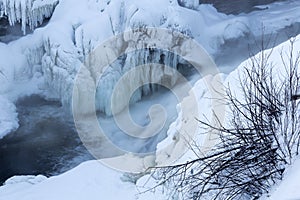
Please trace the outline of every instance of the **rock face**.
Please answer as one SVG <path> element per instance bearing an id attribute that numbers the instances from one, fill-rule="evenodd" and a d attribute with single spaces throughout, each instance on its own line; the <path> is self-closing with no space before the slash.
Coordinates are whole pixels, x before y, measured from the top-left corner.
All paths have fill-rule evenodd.
<path id="1" fill-rule="evenodd" d="M 0 36 L 5 36 L 7 32 L 7 28 L 9 24 L 8 19 L 7 21 L 7 17 L 3 16 L 4 17 L 0 17 Z"/>

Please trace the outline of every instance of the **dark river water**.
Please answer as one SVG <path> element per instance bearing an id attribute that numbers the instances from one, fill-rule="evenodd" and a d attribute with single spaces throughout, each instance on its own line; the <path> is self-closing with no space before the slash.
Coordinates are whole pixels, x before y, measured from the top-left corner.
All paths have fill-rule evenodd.
<path id="1" fill-rule="evenodd" d="M 204 4 L 206 3 L 211 4 L 220 12 L 222 12 L 228 14 L 233 14 L 248 13 L 252 11 L 259 10 L 261 9 L 255 7 L 255 6 L 269 4 L 274 2 L 283 1 L 285 0 L 200 0 L 198 1 Z"/>
<path id="2" fill-rule="evenodd" d="M 38 96 L 31 96 L 22 99 L 17 102 L 17 110 L 19 114 L 19 121 L 20 125 L 19 129 L 0 140 L 0 183 L 4 181 L 8 178 L 14 175 L 38 174 L 53 175 L 61 173 L 74 167 L 80 163 L 86 160 L 92 159 L 92 157 L 82 144 L 79 138 L 72 122 L 72 117 L 64 115 L 64 111 L 59 102 L 52 101 L 48 101 Z"/>

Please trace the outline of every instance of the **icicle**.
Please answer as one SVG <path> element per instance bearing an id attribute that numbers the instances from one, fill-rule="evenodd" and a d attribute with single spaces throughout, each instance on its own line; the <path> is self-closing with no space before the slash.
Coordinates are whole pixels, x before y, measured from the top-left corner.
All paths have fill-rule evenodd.
<path id="1" fill-rule="evenodd" d="M 8 16 L 9 22 L 12 27 L 16 22 L 21 22 L 22 28 L 23 33 L 26 34 L 26 26 L 28 25 L 31 30 L 32 30 L 43 22 L 44 18 L 50 18 L 59 0 L 0 0 L 0 16 L 4 14 Z"/>
<path id="2" fill-rule="evenodd" d="M 170 79 L 170 85 L 174 85 L 176 82 L 178 77 L 169 69 L 156 64 L 164 64 L 168 66 L 172 67 L 176 69 L 179 61 L 179 57 L 170 52 L 160 51 L 162 50 L 155 50 L 145 49 L 134 53 L 128 54 L 124 60 L 119 60 L 110 66 L 110 68 L 102 77 L 99 82 L 96 95 L 96 107 L 98 111 L 104 112 L 108 116 L 112 114 L 111 105 L 111 99 L 112 93 L 116 84 L 121 77 L 127 72 L 137 66 L 147 64 L 149 65 L 141 70 L 136 70 L 134 76 L 127 80 L 128 84 L 124 85 L 124 87 L 118 95 L 120 99 L 128 99 L 127 95 L 129 95 L 131 90 L 138 85 L 144 86 L 139 88 L 131 98 L 131 103 L 135 103 L 141 99 L 143 95 L 151 94 L 157 90 L 156 85 L 145 84 L 149 82 L 160 83 L 167 77 Z M 119 101 L 114 111 L 121 111 L 126 106 L 127 102 Z"/>

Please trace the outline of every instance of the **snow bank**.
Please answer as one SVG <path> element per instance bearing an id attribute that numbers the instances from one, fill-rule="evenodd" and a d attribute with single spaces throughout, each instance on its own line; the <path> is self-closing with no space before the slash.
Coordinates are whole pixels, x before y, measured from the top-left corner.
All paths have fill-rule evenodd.
<path id="1" fill-rule="evenodd" d="M 49 178 L 48 179 L 42 176 L 35 176 L 37 177 L 30 176 L 14 177 L 6 181 L 5 185 L 0 188 L 0 199 L 11 200 L 21 199 L 26 200 L 41 200 L 39 199 L 48 200 L 69 200 L 100 199 L 113 200 L 117 199 L 128 200 L 146 200 L 144 197 L 161 200 L 166 199 L 162 194 L 150 195 L 139 194 L 138 188 L 131 182 L 124 182 L 125 180 L 130 181 L 120 173 L 101 165 L 100 161 L 88 161 L 69 171 L 61 175 Z"/>
<path id="2" fill-rule="evenodd" d="M 200 126 L 198 120 L 211 122 L 213 114 L 213 109 L 216 109 L 216 104 L 212 99 L 218 97 L 213 95 L 213 90 L 208 83 L 216 83 L 224 80 L 225 76 L 224 74 L 218 74 L 216 75 L 209 75 L 198 80 L 195 84 L 191 91 L 195 96 L 196 102 L 197 100 L 198 113 L 194 116 L 184 114 L 184 112 L 195 113 L 190 111 L 196 109 L 194 104 L 190 104 L 185 98 L 181 103 L 177 105 L 178 118 L 171 124 L 167 133 L 168 137 L 157 145 L 156 158 L 156 162 L 158 166 L 164 166 L 165 164 L 175 160 L 177 164 L 178 163 L 183 163 L 196 157 L 197 155 L 189 147 L 196 145 L 201 149 L 202 153 L 204 153 L 211 148 L 214 142 L 213 139 L 213 135 L 202 134 L 206 132 Z M 215 88 L 218 92 L 220 88 Z"/>
<path id="3" fill-rule="evenodd" d="M 170 126 L 168 133 L 168 137 L 157 145 L 157 149 L 156 162 L 158 165 L 162 165 L 169 159 L 173 160 L 173 155 L 178 156 L 178 152 L 182 152 L 185 148 L 188 134 L 184 134 L 179 131 L 182 126 L 187 120 L 182 117 L 182 103 L 177 105 L 178 118 Z M 212 118 L 212 111 L 215 107 L 212 106 L 211 95 L 211 91 L 206 86 L 208 80 L 216 77 L 204 77 L 195 83 L 193 90 L 198 102 L 198 107 L 200 108 L 199 113 L 195 118 L 199 119 L 202 121 L 211 122 Z M 281 54 L 283 53 L 283 58 L 287 64 L 289 62 L 288 57 L 291 47 L 291 41 L 287 41 L 271 49 L 269 49 L 264 52 L 267 56 L 272 51 L 269 60 L 272 64 L 272 71 L 274 79 L 280 82 L 285 79 L 286 70 L 282 62 L 282 58 Z M 224 81 L 223 85 L 225 88 L 230 87 L 232 94 L 243 102 L 243 94 L 241 90 L 240 81 L 247 84 L 247 81 L 245 77 L 244 69 L 252 66 L 251 57 L 240 64 L 237 69 L 236 69 L 227 76 L 221 75 Z M 201 148 L 195 150 L 199 153 L 199 149 L 204 153 L 212 145 L 205 134 L 208 130 L 204 130 L 198 126 L 198 129 L 186 131 L 184 133 L 190 133 L 190 131 L 195 131 L 195 136 L 192 140 L 192 144 L 188 144 L 190 146 L 196 146 Z M 189 150 L 175 163 L 182 163 L 197 158 L 197 156 L 193 150 Z M 300 35 L 296 36 L 298 37 L 292 38 L 294 41 L 293 55 L 294 63 L 299 53 L 300 45 Z M 226 125 L 227 114 L 228 108 L 225 108 L 225 115 L 224 122 Z M 259 60 L 260 58 L 260 53 L 259 53 L 254 56 Z M 206 81 L 205 78 L 209 78 Z"/>
<path id="4" fill-rule="evenodd" d="M 267 194 L 262 197 L 261 196 L 261 200 L 284 200 L 282 199 L 293 200 L 300 199 L 300 192 L 299 188 L 300 186 L 300 159 L 298 158 L 294 163 L 293 165 L 288 168 L 287 169 L 283 179 L 278 185 L 274 186 L 270 194 Z"/>

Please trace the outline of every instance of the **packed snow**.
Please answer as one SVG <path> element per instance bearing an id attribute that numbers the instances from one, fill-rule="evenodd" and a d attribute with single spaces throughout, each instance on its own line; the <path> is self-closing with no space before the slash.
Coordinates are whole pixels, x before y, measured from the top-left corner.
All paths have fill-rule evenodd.
<path id="1" fill-rule="evenodd" d="M 95 198 L 112 199 L 123 199 L 127 197 L 127 199 L 135 199 L 134 184 L 127 183 L 127 184 L 121 182 L 121 176 L 123 175 L 112 170 L 102 166 L 98 161 L 89 161 L 66 173 L 58 176 L 47 179 L 39 176 L 35 177 L 30 176 L 24 177 L 14 177 L 8 180 L 1 189 L 2 194 L 1 199 L 17 199 L 22 196 L 22 199 L 34 200 L 43 199 L 55 199 L 59 200 L 74 199 L 91 199 Z M 16 192 L 15 188 L 19 188 Z"/>
<path id="2" fill-rule="evenodd" d="M 284 176 L 283 180 L 273 187 L 269 194 L 265 194 L 261 199 L 262 200 L 281 200 L 285 199 L 290 200 L 295 200 L 300 199 L 300 193 L 299 188 L 300 182 L 299 184 L 300 176 L 300 160 L 299 158 L 289 167 L 288 167 Z"/>
<path id="3" fill-rule="evenodd" d="M 1 199 L 9 200 L 13 200 L 21 198 L 25 200 L 54 200 L 52 199 L 61 200 L 65 200 L 70 199 L 74 200 L 93 199 L 104 199 L 111 200 L 115 199 L 132 200 L 143 200 L 152 199 L 163 200 L 167 197 L 163 195 L 161 191 L 156 193 L 152 192 L 146 194 L 141 192 L 144 188 L 143 184 L 148 181 L 143 179 L 139 180 L 133 176 L 122 174 L 104 166 L 98 161 L 89 161 L 79 165 L 79 166 L 61 175 L 49 178 L 40 175 L 38 176 L 21 176 L 13 177 L 5 182 L 4 186 L 0 187 L 0 195 Z M 134 182 L 138 182 L 136 186 Z"/>

